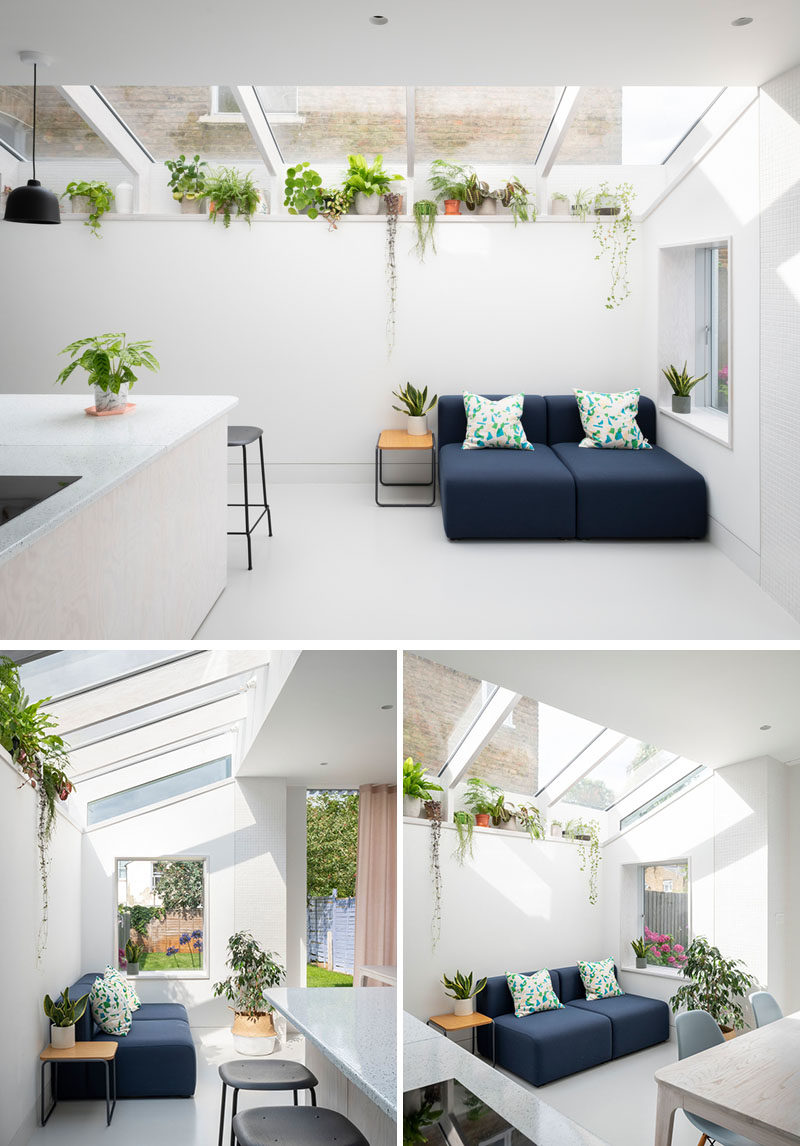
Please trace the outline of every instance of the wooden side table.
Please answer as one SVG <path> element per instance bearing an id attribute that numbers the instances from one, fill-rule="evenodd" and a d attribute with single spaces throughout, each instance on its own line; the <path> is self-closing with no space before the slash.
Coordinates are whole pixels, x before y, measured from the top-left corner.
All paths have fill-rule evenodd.
<path id="1" fill-rule="evenodd" d="M 436 446 L 435 435 L 431 432 L 424 435 L 412 435 L 400 430 L 383 430 L 380 434 L 376 445 L 375 466 L 375 502 L 380 507 L 428 507 L 435 505 L 436 495 Z M 383 480 L 383 451 L 407 451 L 409 450 L 431 450 L 431 479 L 427 482 L 387 482 Z M 431 502 L 418 502 L 404 503 L 396 502 L 382 503 L 379 499 L 379 486 L 415 486 L 432 487 Z"/>
<path id="2" fill-rule="evenodd" d="M 105 1093 L 107 1125 L 110 1125 L 116 1103 L 116 1055 L 118 1044 L 113 1041 L 78 1041 L 72 1048 L 58 1049 L 50 1045 L 40 1053 L 41 1069 L 41 1126 L 45 1125 L 57 1104 L 58 1063 L 102 1063 L 105 1068 Z M 45 1070 L 48 1062 L 51 1066 L 51 1079 L 52 1105 L 45 1116 Z"/>
<path id="3" fill-rule="evenodd" d="M 427 1021 L 427 1025 L 432 1026 L 439 1030 L 448 1038 L 448 1033 L 472 1028 L 472 1053 L 475 1055 L 476 1029 L 481 1026 L 492 1024 L 492 1066 L 496 1066 L 496 1031 L 494 1020 L 490 1017 L 476 1012 L 463 1016 L 458 1016 L 453 1013 L 443 1014 L 431 1017 Z"/>

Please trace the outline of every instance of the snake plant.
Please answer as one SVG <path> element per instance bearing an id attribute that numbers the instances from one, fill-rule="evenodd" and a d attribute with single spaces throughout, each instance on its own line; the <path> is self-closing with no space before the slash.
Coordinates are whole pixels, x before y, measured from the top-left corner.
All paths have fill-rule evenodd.
<path id="1" fill-rule="evenodd" d="M 76 1023 L 84 1014 L 89 996 L 88 993 L 76 1000 L 69 999 L 69 989 L 65 987 L 59 1000 L 54 1002 L 49 995 L 45 996 L 43 1003 L 44 1013 L 56 1027 L 69 1027 Z"/>
<path id="2" fill-rule="evenodd" d="M 487 979 L 483 977 L 473 984 L 473 973 L 463 974 L 457 970 L 453 978 L 449 978 L 445 973 L 442 977 L 442 983 L 447 989 L 445 993 L 448 997 L 456 999 L 470 999 L 479 993 L 486 985 Z"/>

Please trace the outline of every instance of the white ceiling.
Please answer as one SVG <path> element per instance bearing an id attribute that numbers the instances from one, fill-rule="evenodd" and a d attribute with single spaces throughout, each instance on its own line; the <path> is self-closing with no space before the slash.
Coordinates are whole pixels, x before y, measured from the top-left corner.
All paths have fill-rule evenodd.
<path id="1" fill-rule="evenodd" d="M 480 679 L 484 679 L 713 767 L 765 755 L 797 764 L 800 753 L 800 651 L 618 651 L 581 651 L 502 652 L 498 651 L 423 651 L 419 654 Z M 764 723 L 773 726 L 768 732 L 759 730 Z"/>
<path id="2" fill-rule="evenodd" d="M 303 651 L 285 682 L 238 774 L 242 776 L 267 776 L 286 777 L 290 784 L 312 787 L 356 787 L 368 783 L 397 782 L 396 707 L 384 712 L 382 704 L 396 705 L 396 656 L 394 651 Z"/>
<path id="3" fill-rule="evenodd" d="M 749 85 L 763 82 L 800 62 L 800 4 L 795 0 L 677 0 L 668 3 L 618 0 L 611 6 L 590 0 L 555 3 L 509 0 L 494 10 L 482 0 L 462 0 L 457 6 L 416 0 L 354 0 L 340 5 L 314 0 L 292 5 L 252 0 L 230 0 L 224 5 L 206 0 L 186 4 L 141 0 L 135 4 L 97 0 L 6 0 L 2 5 L 2 43 L 0 47 L 0 84 L 26 82 L 31 75 L 16 59 L 18 49 L 41 49 L 55 59 L 43 82 L 63 84 L 210 84 L 420 84 L 605 85 L 636 84 Z M 389 16 L 389 25 L 375 28 L 367 19 L 377 12 Z M 731 28 L 731 19 L 749 15 L 756 22 L 744 28 Z"/>

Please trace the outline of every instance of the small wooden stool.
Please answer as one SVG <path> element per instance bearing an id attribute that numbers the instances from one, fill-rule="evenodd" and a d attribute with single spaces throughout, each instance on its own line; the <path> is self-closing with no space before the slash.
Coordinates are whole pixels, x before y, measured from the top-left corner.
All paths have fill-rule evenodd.
<path id="1" fill-rule="evenodd" d="M 251 535 L 262 518 L 266 515 L 268 520 L 268 535 L 272 537 L 271 513 L 267 498 L 264 454 L 263 449 L 263 430 L 256 426 L 228 426 L 228 448 L 242 448 L 244 503 L 228 503 L 228 507 L 243 507 L 245 511 L 245 531 L 227 531 L 230 536 L 247 536 L 248 570 L 252 570 Z M 259 445 L 263 498 L 263 503 L 252 503 L 252 508 L 261 508 L 262 512 L 251 526 L 250 521 L 250 512 L 251 504 L 249 500 L 247 466 L 247 445 L 257 440 Z"/>

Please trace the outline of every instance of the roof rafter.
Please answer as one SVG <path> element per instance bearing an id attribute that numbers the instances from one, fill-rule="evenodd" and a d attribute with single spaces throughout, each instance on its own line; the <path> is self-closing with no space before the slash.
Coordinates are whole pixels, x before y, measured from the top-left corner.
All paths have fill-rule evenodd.
<path id="1" fill-rule="evenodd" d="M 283 157 L 273 135 L 268 119 L 253 85 L 237 86 L 232 88 L 233 94 L 270 175 L 282 178 L 286 167 Z"/>
<path id="2" fill-rule="evenodd" d="M 57 89 L 92 129 L 115 153 L 120 160 L 136 178 L 135 185 L 135 207 L 141 212 L 147 209 L 149 197 L 149 176 L 155 161 L 94 87 L 86 85 L 68 85 Z"/>

